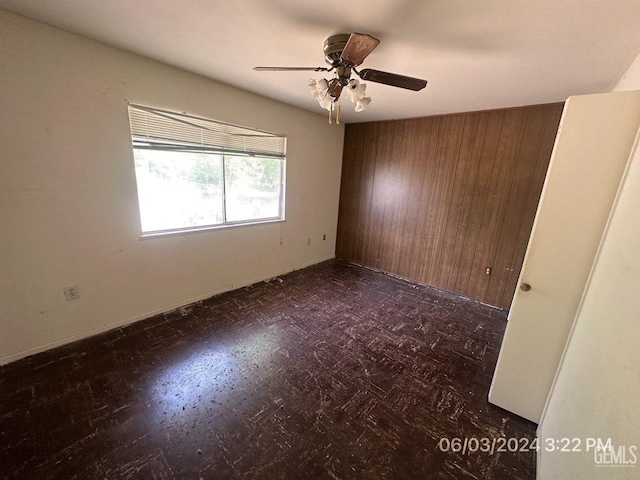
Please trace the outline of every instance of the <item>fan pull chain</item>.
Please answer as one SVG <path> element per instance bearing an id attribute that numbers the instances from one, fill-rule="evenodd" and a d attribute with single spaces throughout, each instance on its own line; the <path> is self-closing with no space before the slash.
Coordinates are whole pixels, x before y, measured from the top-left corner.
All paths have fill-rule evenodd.
<path id="1" fill-rule="evenodd" d="M 329 124 L 332 124 L 332 117 L 333 109 L 334 105 L 333 102 L 330 102 L 329 117 Z"/>
<path id="2" fill-rule="evenodd" d="M 337 112 L 336 123 L 339 124 L 340 124 L 340 122 L 341 106 L 339 103 L 337 107 Z"/>

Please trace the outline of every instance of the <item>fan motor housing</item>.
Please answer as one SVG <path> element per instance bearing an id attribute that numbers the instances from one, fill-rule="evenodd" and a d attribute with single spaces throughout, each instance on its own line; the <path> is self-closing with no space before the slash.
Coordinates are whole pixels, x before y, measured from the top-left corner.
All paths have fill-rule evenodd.
<path id="1" fill-rule="evenodd" d="M 337 34 L 327 38 L 324 42 L 323 48 L 326 62 L 333 67 L 338 67 L 341 63 L 341 55 L 347 42 L 350 38 L 350 34 Z"/>

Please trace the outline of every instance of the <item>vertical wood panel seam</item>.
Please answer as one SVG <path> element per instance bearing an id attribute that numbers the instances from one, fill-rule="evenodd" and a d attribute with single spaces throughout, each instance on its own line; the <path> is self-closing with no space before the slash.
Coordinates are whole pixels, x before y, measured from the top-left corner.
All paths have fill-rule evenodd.
<path id="1" fill-rule="evenodd" d="M 496 144 L 496 149 L 493 155 L 493 159 L 491 171 L 490 178 L 492 178 L 494 172 L 499 148 L 503 130 L 505 119 L 504 113 L 501 119 L 500 130 L 498 137 L 498 140 Z M 469 277 L 467 283 L 467 290 L 471 282 L 473 271 L 473 267 L 475 263 L 475 255 L 477 255 L 478 241 L 480 234 L 479 230 L 475 240 L 473 252 L 474 252 L 474 259 L 471 264 L 471 268 L 469 273 Z M 485 217 L 485 213 L 487 206 L 488 200 L 488 194 L 484 201 L 484 203 L 480 217 L 481 219 L 480 225 L 482 226 Z M 490 179 L 485 189 L 488 192 L 490 184 Z"/>
<path id="2" fill-rule="evenodd" d="M 442 237 L 441 250 L 444 246 L 444 245 L 451 215 L 452 198 L 455 185 L 455 181 L 457 177 L 458 168 L 460 160 L 460 152 L 465 131 L 466 123 L 466 114 L 461 117 L 463 122 L 462 126 L 462 130 L 458 144 L 457 151 L 455 156 L 456 162 L 453 178 L 449 194 L 447 213 L 447 220 L 446 218 L 444 233 Z M 440 270 L 442 266 L 442 262 L 443 256 L 441 256 L 441 261 L 438 265 L 435 275 L 436 278 L 439 278 Z"/>
<path id="3" fill-rule="evenodd" d="M 437 151 L 437 140 L 440 134 L 441 122 L 441 118 L 438 118 L 438 120 L 435 124 L 435 139 L 432 134 L 428 147 L 427 161 L 432 167 L 435 166 L 433 162 L 436 155 L 434 149 Z M 417 219 L 422 219 L 425 205 L 424 199 L 426 191 L 431 189 L 425 188 L 425 182 L 428 182 L 428 175 L 424 171 L 421 183 L 422 187 L 420 192 L 420 196 Z M 417 224 L 413 235 L 412 250 L 414 250 L 417 244 L 420 244 L 421 229 Z M 418 278 L 421 278 L 426 258 L 422 256 L 421 263 L 418 268 Z M 416 258 L 413 251 L 410 253 Z M 411 266 L 408 271 L 412 273 Z M 424 214 L 428 217 L 428 211 Z M 426 257 L 426 251 L 423 252 Z M 427 193 L 427 198 L 430 196 Z"/>
<path id="4" fill-rule="evenodd" d="M 492 235 L 496 242 L 496 248 L 491 259 L 487 259 L 491 265 L 495 264 L 495 259 L 498 254 L 498 251 L 504 230 L 505 225 L 504 222 L 508 207 L 508 203 L 513 187 L 514 182 L 518 171 L 518 166 L 521 160 L 522 146 L 525 136 L 527 126 L 531 117 L 531 109 L 526 109 L 526 117 L 522 129 L 522 133 L 516 155 L 516 160 L 514 166 L 514 170 L 507 193 L 506 204 L 501 219 L 497 222 Z M 496 276 L 490 276 L 488 282 L 486 283 L 482 297 L 486 298 L 491 282 L 495 280 Z M 496 236 L 496 230 L 499 230 L 499 234 Z"/>
<path id="5" fill-rule="evenodd" d="M 541 153 L 546 144 L 547 139 L 546 136 L 551 120 L 555 123 L 555 119 L 557 115 L 554 110 L 557 106 L 549 107 L 548 109 L 544 124 L 545 126 L 543 130 L 536 154 L 536 172 L 541 163 L 548 165 L 550 158 L 541 157 Z M 513 293 L 508 294 L 507 290 L 512 282 L 510 276 L 505 283 L 500 303 L 504 306 L 507 302 L 506 296 L 513 297 Z M 535 185 L 535 178 L 532 178 L 527 194 L 526 202 L 528 202 L 534 188 L 541 190 L 543 184 Z M 518 232 L 518 239 L 523 232 L 523 228 L 526 228 L 525 221 L 527 217 L 526 212 L 521 217 Z M 516 241 L 513 253 L 511 265 L 514 265 L 518 246 Z M 517 284 L 517 277 L 519 277 L 519 271 L 516 275 L 515 283 Z M 557 130 L 558 125 L 556 124 L 554 130 Z M 531 226 L 527 227 L 530 231 Z M 544 181 L 544 174 L 542 178 Z M 524 257 L 524 250 L 522 253 Z M 507 301 L 510 303 L 511 299 Z M 553 138 L 555 139 L 555 134 Z M 538 203 L 536 202 L 536 207 Z"/>
<path id="6" fill-rule="evenodd" d="M 466 238 L 468 234 L 470 224 L 469 219 L 471 215 L 471 211 L 473 206 L 473 199 L 477 190 L 479 179 L 479 174 L 481 169 L 482 159 L 482 154 L 486 140 L 489 130 L 489 117 L 487 117 L 487 128 L 484 133 L 482 137 L 482 142 L 478 156 L 479 156 L 477 163 L 476 175 L 473 178 L 473 184 L 471 188 L 471 200 L 468 212 L 467 213 L 464 228 L 464 238 Z M 456 271 L 454 285 L 454 289 L 458 284 L 458 280 L 459 276 L 462 271 L 459 267 Z M 462 249 L 464 249 L 464 243 L 463 241 Z"/>
<path id="7" fill-rule="evenodd" d="M 527 215 L 523 214 L 520 219 L 520 223 L 518 229 L 518 236 L 516 237 L 516 241 L 513 246 L 513 249 L 511 253 L 511 260 L 509 264 L 512 266 L 514 265 L 514 260 L 517 248 L 517 241 L 523 222 Z M 542 132 L 541 139 L 537 147 L 536 154 L 536 168 L 539 161 L 540 152 L 543 146 L 544 142 L 544 135 L 546 128 L 543 128 Z M 527 189 L 527 193 L 525 198 L 525 202 L 528 200 L 532 189 L 534 185 L 534 181 L 535 169 Z M 507 278 L 501 292 L 499 293 L 500 303 L 502 304 L 504 297 L 504 292 L 508 286 L 509 282 L 509 278 Z M 545 126 L 547 123 L 549 118 L 550 112 L 548 111 L 544 122 Z M 511 276 L 509 273 L 509 277 Z M 524 141 L 524 135 L 523 138 Z M 502 236 L 502 230 L 501 233 Z"/>

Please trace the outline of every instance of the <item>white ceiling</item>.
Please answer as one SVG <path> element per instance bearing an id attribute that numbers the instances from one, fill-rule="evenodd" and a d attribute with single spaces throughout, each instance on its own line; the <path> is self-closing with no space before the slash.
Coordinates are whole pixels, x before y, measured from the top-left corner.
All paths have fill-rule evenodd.
<path id="1" fill-rule="evenodd" d="M 374 99 L 366 112 L 355 113 L 350 105 L 342 110 L 345 122 L 403 118 L 560 101 L 573 94 L 610 91 L 640 51 L 640 0 L 371 0 L 296 0 L 48 0 L 44 1 L 0 0 L 0 8 L 270 97 L 320 114 L 324 112 L 310 95 L 306 84 L 310 77 L 319 78 L 324 74 L 312 72 L 278 73 L 252 71 L 253 65 L 324 66 L 322 47 L 324 39 L 333 33 L 368 32 L 382 41 L 379 47 L 370 55 L 361 68 L 373 68 L 430 80 L 425 90 L 414 92 L 368 82 L 368 94 Z"/>

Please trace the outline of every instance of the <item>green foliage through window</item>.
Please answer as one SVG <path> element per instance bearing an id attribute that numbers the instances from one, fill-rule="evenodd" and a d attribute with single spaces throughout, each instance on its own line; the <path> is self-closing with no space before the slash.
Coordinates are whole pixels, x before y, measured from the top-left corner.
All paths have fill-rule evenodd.
<path id="1" fill-rule="evenodd" d="M 136 173 L 143 231 L 148 232 L 250 221 L 265 219 L 283 218 L 282 192 L 283 186 L 284 160 L 268 158 L 225 156 L 215 154 L 138 149 L 134 149 Z"/>

